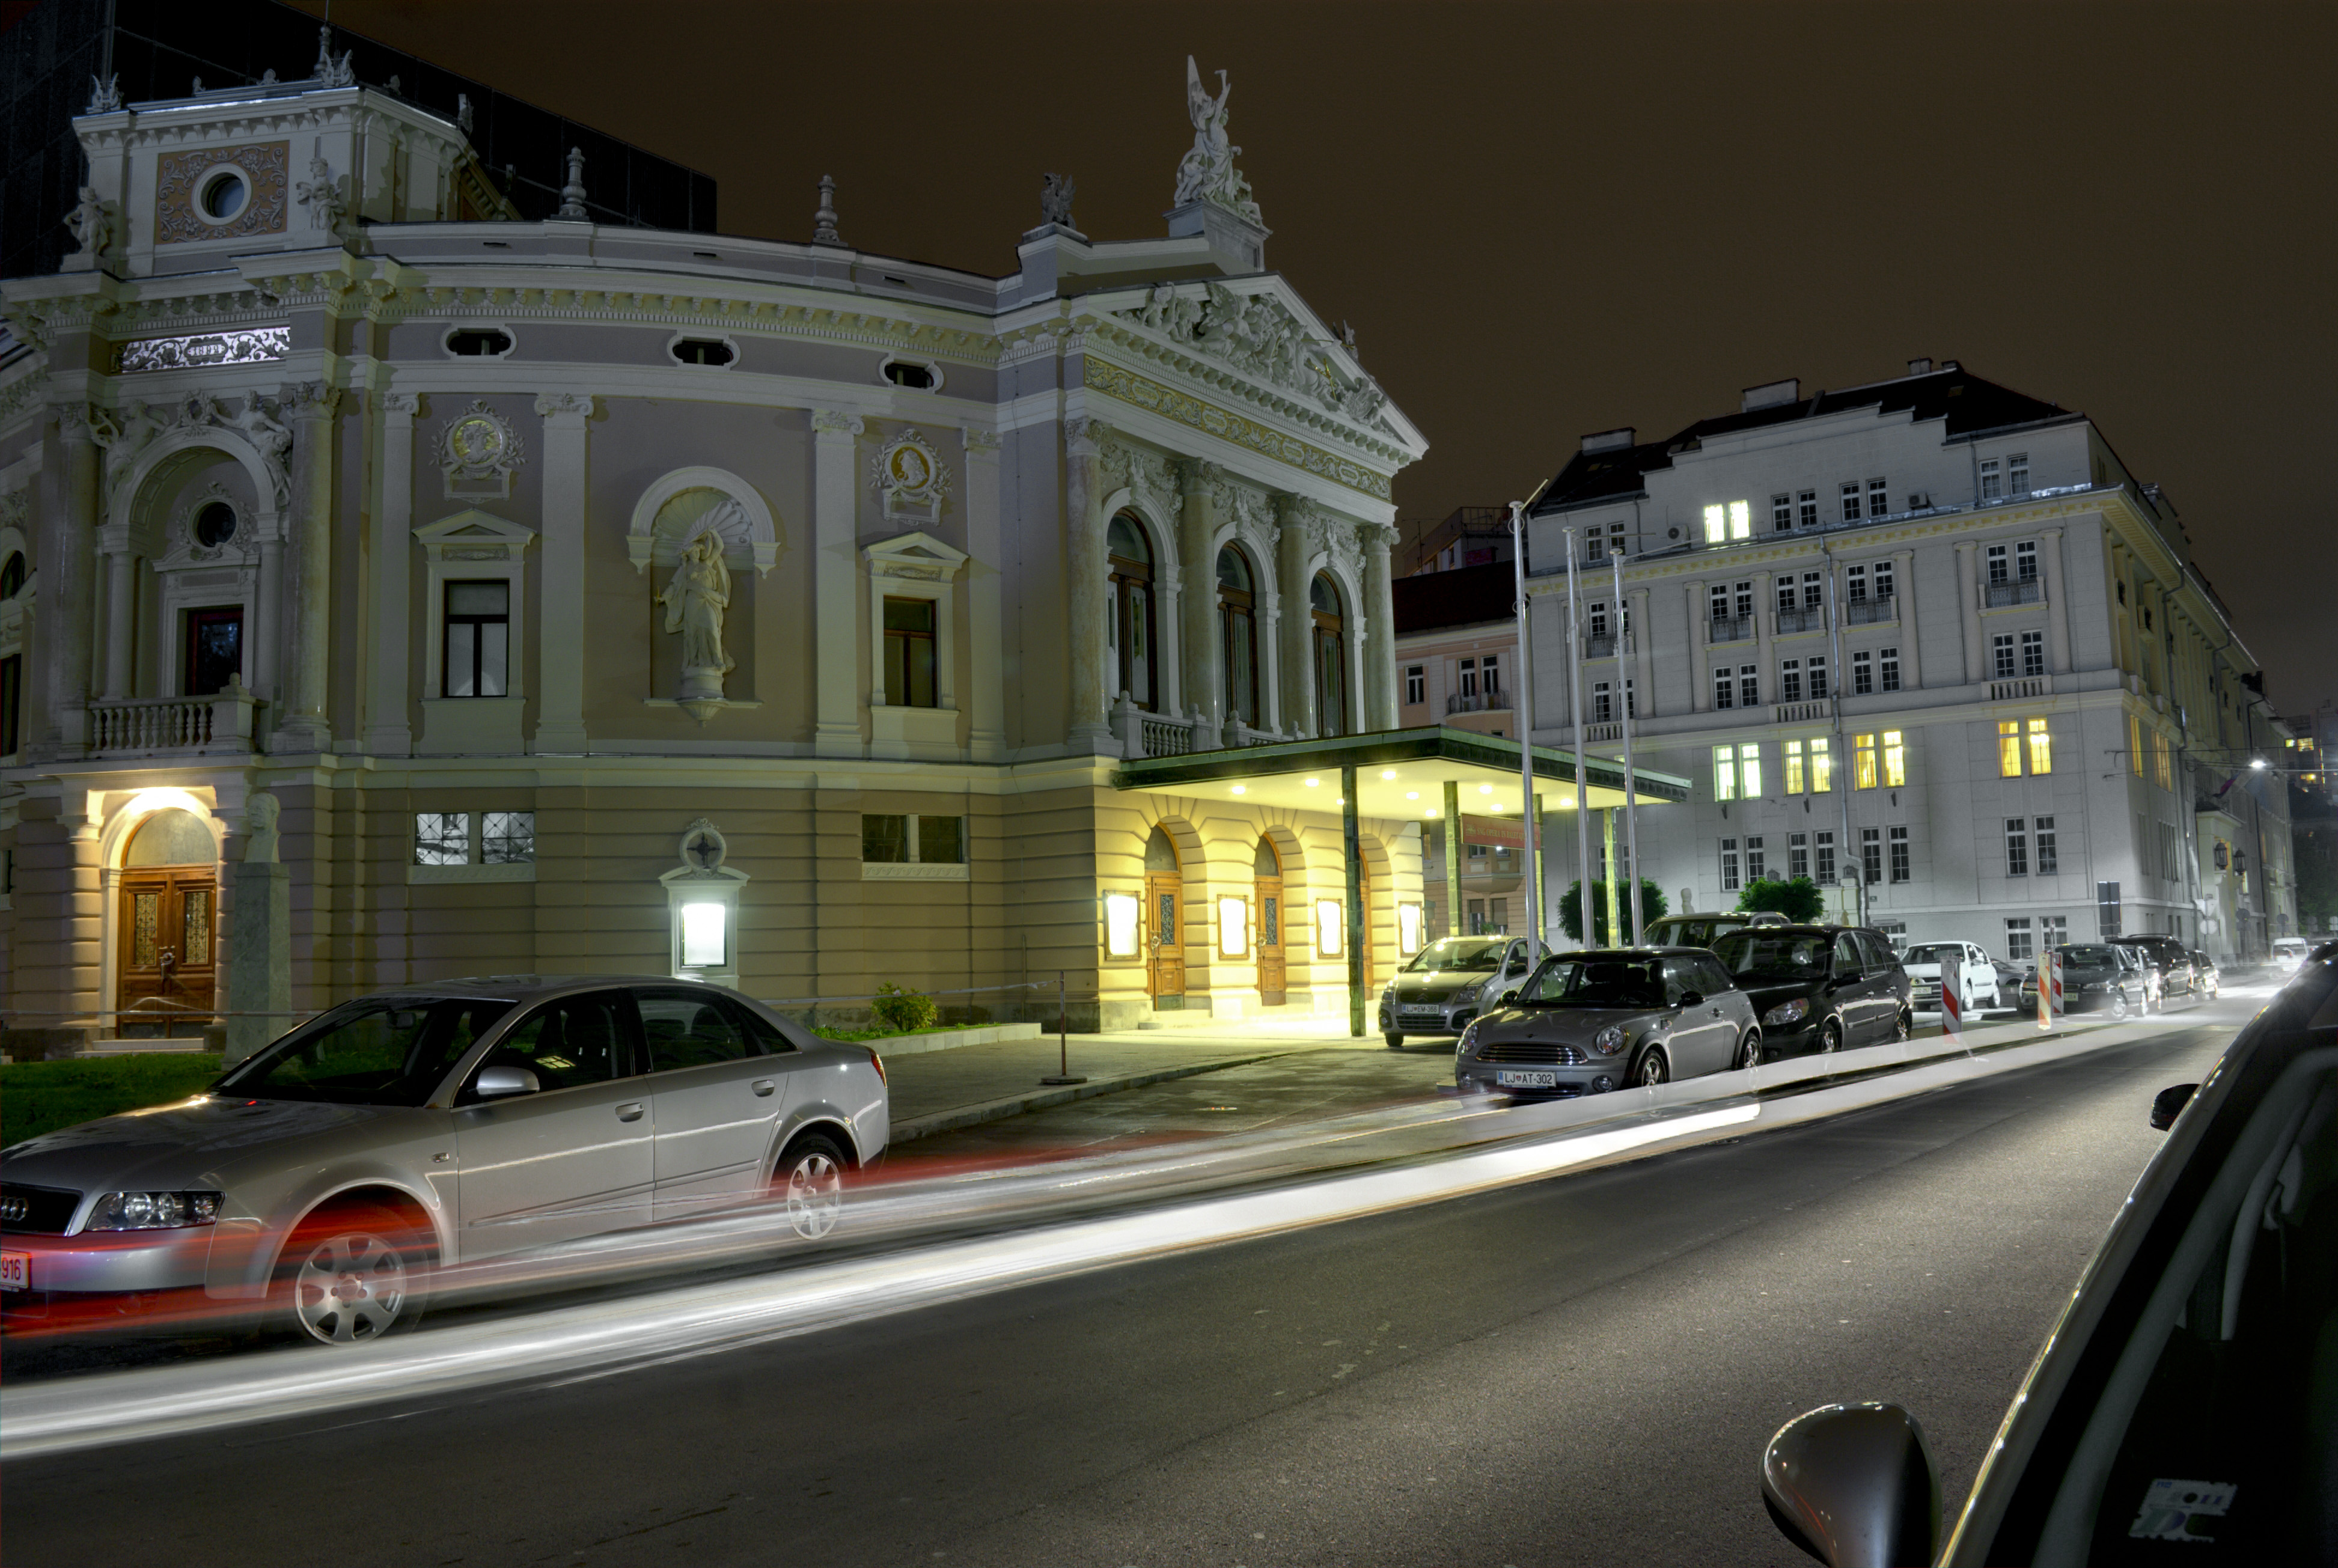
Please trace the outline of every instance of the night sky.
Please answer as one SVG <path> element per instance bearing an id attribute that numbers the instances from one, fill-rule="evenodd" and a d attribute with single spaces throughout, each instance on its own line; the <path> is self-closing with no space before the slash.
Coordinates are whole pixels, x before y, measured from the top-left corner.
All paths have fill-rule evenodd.
<path id="1" fill-rule="evenodd" d="M 861 249 L 1000 275 L 1037 212 L 1043 171 L 1076 176 L 1079 227 L 1099 240 L 1158 234 L 1190 129 L 1183 104 L 1184 55 L 1233 76 L 1233 132 L 1272 235 L 1268 256 L 1328 321 L 1355 324 L 1366 364 L 1432 442 L 1396 490 L 1407 518 L 1523 497 L 1592 430 L 1631 424 L 1645 436 L 1735 408 L 1740 387 L 1798 375 L 1805 391 L 1881 379 L 1925 355 L 2091 415 L 2132 470 L 2164 485 L 2284 713 L 2338 699 L 2338 534 L 2332 515 L 2338 137 L 2330 116 L 2338 6 L 1979 5 L 944 5 L 336 0 L 331 19 L 712 174 L 727 233 L 808 240 L 820 174 L 836 175 L 843 237 Z"/>

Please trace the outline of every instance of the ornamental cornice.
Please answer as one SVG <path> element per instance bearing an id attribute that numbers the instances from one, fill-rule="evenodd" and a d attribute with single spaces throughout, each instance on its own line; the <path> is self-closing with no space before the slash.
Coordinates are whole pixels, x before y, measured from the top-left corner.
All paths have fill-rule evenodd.
<path id="1" fill-rule="evenodd" d="M 1216 436 L 1385 502 L 1392 497 L 1390 475 L 1365 466 L 1348 457 L 1301 439 L 1091 355 L 1086 361 L 1086 388 Z"/>
<path id="2" fill-rule="evenodd" d="M 1411 462 L 1415 455 L 1390 440 L 1382 434 L 1334 415 L 1272 385 L 1115 324 L 1100 324 L 1089 329 L 1086 348 L 1090 363 L 1096 362 L 1098 348 L 1107 345 L 1153 375 L 1169 374 L 1206 391 L 1213 400 L 1243 402 L 1265 414 L 1335 440 L 1380 460 L 1400 466 Z"/>
<path id="3" fill-rule="evenodd" d="M 714 289 L 600 289 L 493 283 L 447 282 L 403 288 L 381 309 L 385 320 L 486 318 L 497 321 L 594 322 L 755 332 L 800 339 L 920 353 L 985 366 L 999 363 L 1001 340 L 988 332 L 918 319 L 888 311 L 728 293 Z"/>
<path id="4" fill-rule="evenodd" d="M 311 96 L 253 102 L 246 112 L 222 117 L 217 105 L 202 104 L 127 112 L 118 122 L 86 125 L 81 132 L 88 144 L 100 152 L 117 152 L 132 147 L 175 147 L 251 137 L 352 129 L 361 134 L 424 139 L 448 152 L 467 145 L 459 134 L 443 133 L 409 115 L 395 114 L 360 101 L 354 91 L 338 102 L 316 102 Z"/>

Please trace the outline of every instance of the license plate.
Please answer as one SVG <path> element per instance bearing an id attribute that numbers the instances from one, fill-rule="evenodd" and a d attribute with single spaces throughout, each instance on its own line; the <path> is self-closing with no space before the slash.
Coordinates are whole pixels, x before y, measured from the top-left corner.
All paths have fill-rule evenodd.
<path id="1" fill-rule="evenodd" d="M 0 1290 L 30 1290 L 30 1254 L 18 1252 L 0 1252 Z"/>
<path id="2" fill-rule="evenodd" d="M 1399 1012 L 1400 1020 L 1407 1023 L 1437 1024 L 1442 1022 L 1442 1014 L 1437 1009 L 1409 1009 Z"/>
<path id="3" fill-rule="evenodd" d="M 1557 1073 L 1550 1071 L 1526 1071 L 1506 1070 L 1497 1072 L 1497 1086 L 1509 1088 L 1554 1088 L 1557 1086 Z"/>

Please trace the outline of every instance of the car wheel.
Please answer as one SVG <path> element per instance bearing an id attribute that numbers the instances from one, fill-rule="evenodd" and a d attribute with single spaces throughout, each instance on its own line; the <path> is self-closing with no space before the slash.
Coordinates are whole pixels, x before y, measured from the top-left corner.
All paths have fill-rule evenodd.
<path id="1" fill-rule="evenodd" d="M 1669 1080 L 1668 1063 L 1661 1049 L 1652 1047 L 1645 1052 L 1634 1070 L 1632 1083 L 1635 1087 L 1656 1087 Z"/>
<path id="2" fill-rule="evenodd" d="M 1760 1065 L 1763 1060 L 1763 1043 L 1759 1029 L 1748 1029 L 1739 1044 L 1733 1064 L 1739 1070 L 1747 1070 Z"/>
<path id="3" fill-rule="evenodd" d="M 1384 1037 L 1388 1049 L 1400 1050 L 1403 1047 L 1405 1037 L 1401 1033 L 1392 1031 L 1385 1033 Z"/>
<path id="4" fill-rule="evenodd" d="M 412 1328 L 420 1319 L 427 1299 L 433 1248 L 427 1233 L 390 1210 L 372 1205 L 349 1205 L 312 1214 L 297 1227 L 280 1257 L 276 1276 L 274 1321 L 318 1345 L 362 1344 Z"/>
<path id="5" fill-rule="evenodd" d="M 1901 1008 L 1895 1015 L 1893 1029 L 1891 1038 L 1895 1043 L 1906 1042 L 1912 1037 L 1912 1014 L 1908 1008 Z"/>
<path id="6" fill-rule="evenodd" d="M 1842 1047 L 1842 1031 L 1839 1019 L 1830 1017 L 1822 1024 L 1819 1039 L 1818 1050 L 1820 1054 L 1833 1054 Z"/>
<path id="7" fill-rule="evenodd" d="M 783 1200 L 791 1224 L 799 1236 L 816 1240 L 832 1230 L 840 1216 L 847 1156 L 832 1138 L 823 1132 L 806 1133 L 789 1146 L 778 1163 L 772 1183 L 775 1194 Z"/>
<path id="8" fill-rule="evenodd" d="M 2114 1021 L 2121 1021 L 2129 1016 L 2132 1008 L 2123 989 L 2115 993 L 2110 1011 Z"/>

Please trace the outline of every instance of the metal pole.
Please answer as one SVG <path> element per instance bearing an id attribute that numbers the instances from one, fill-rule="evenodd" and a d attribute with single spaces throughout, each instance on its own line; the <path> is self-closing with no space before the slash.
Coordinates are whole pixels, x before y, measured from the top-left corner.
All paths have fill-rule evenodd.
<path id="1" fill-rule="evenodd" d="M 1069 1085 L 1087 1083 L 1086 1077 L 1071 1075 L 1068 1071 L 1068 1042 L 1066 972 L 1059 970 L 1058 980 L 1059 1045 L 1059 1074 L 1042 1077 L 1042 1085 Z"/>
<path id="2" fill-rule="evenodd" d="M 1549 912 L 1552 907 L 1547 896 L 1547 880 L 1544 858 L 1538 857 L 1529 869 L 1533 879 L 1534 892 L 1538 906 L 1544 913 L 1544 927 L 1535 934 L 1537 940 L 1550 946 L 1546 939 L 1550 920 Z M 1531 798 L 1530 808 L 1539 840 L 1547 847 L 1547 822 L 1541 793 L 1537 792 Z"/>
<path id="3" fill-rule="evenodd" d="M 1619 871 L 1616 856 L 1616 808 L 1609 808 L 1599 811 L 1603 831 L 1603 860 L 1606 890 L 1606 905 L 1607 945 L 1613 946 L 1624 946 L 1621 936 L 1621 893 L 1618 885 Z"/>
<path id="4" fill-rule="evenodd" d="M 1833 755 L 1830 773 L 1841 772 L 1830 780 L 1837 787 L 1842 837 L 1837 865 L 1839 878 L 1843 867 L 1852 867 L 1859 899 L 1856 924 L 1866 925 L 1864 861 L 1852 839 L 1851 798 L 1855 783 L 1855 760 L 1846 749 L 1842 699 L 1843 670 L 1835 578 L 1831 545 L 1822 540 L 1822 549 L 1826 564 L 1825 581 L 1832 679 L 1830 687 Z"/>
<path id="5" fill-rule="evenodd" d="M 1341 778 L 1345 874 L 1345 938 L 1350 998 L 1351 1036 L 1361 1038 L 1365 1031 L 1365 984 L 1363 964 L 1364 917 L 1361 900 L 1360 844 L 1357 796 L 1357 774 L 1353 764 L 1342 765 Z"/>
<path id="6" fill-rule="evenodd" d="M 1575 823 L 1578 864 L 1579 913 L 1584 946 L 1593 946 L 1589 832 L 1581 664 L 1580 605 L 1573 528 L 1564 530 L 1568 593 L 1568 631 L 1571 714 L 1574 721 L 1574 765 L 1577 814 Z"/>
<path id="7" fill-rule="evenodd" d="M 1629 673 L 1636 652 L 1633 632 L 1629 630 L 1621 571 L 1621 551 L 1612 551 L 1616 614 L 1616 657 L 1621 705 L 1618 715 L 1623 743 L 1626 850 L 1629 861 L 1629 886 L 1630 946 L 1639 946 L 1645 925 L 1636 833 L 1636 787 L 1632 733 L 1634 692 Z"/>
<path id="8" fill-rule="evenodd" d="M 1530 636 L 1522 501 L 1510 503 L 1510 529 L 1513 542 L 1515 603 L 1518 652 L 1518 710 L 1515 716 L 1520 748 L 1521 768 L 1521 815 L 1524 824 L 1526 928 L 1530 963 L 1547 945 L 1538 897 L 1540 848 L 1535 801 L 1533 745 L 1534 714 Z"/>
<path id="9" fill-rule="evenodd" d="M 1448 911 L 1446 934 L 1451 937 L 1469 934 L 1465 922 L 1462 865 L 1465 850 L 1459 780 L 1448 779 L 1443 785 L 1443 804 Z"/>

